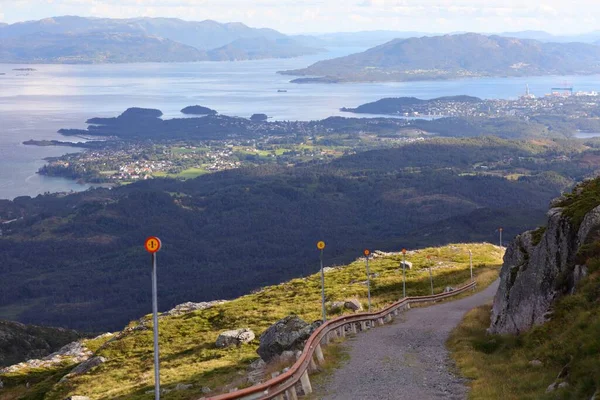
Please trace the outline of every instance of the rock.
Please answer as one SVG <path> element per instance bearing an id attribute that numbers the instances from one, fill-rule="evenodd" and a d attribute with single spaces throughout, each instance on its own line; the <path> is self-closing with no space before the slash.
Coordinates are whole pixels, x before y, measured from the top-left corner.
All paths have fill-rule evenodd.
<path id="1" fill-rule="evenodd" d="M 80 364 L 74 368 L 66 375 L 59 382 L 63 382 L 74 376 L 84 374 L 88 372 L 92 369 L 108 361 L 103 357 L 95 356 Z"/>
<path id="2" fill-rule="evenodd" d="M 92 356 L 92 352 L 83 345 L 79 340 L 68 344 L 59 349 L 58 351 L 47 356 L 41 359 L 34 359 L 7 367 L 0 369 L 0 374 L 7 373 L 17 372 L 23 369 L 36 368 L 49 368 L 67 361 L 74 363 L 82 363 Z"/>
<path id="3" fill-rule="evenodd" d="M 189 313 L 195 311 L 208 309 L 228 302 L 225 300 L 215 300 L 215 301 L 195 303 L 191 302 L 187 302 L 176 306 L 172 309 L 166 312 L 161 314 L 161 316 L 177 316 Z"/>
<path id="4" fill-rule="evenodd" d="M 358 299 L 349 299 L 344 302 L 344 308 L 354 311 L 360 311 L 363 309 L 362 305 Z"/>
<path id="5" fill-rule="evenodd" d="M 456 289 L 450 286 L 446 286 L 443 292 L 443 293 L 447 293 L 452 292 Z"/>
<path id="6" fill-rule="evenodd" d="M 529 360 L 529 365 L 536 367 L 542 366 L 544 364 L 539 360 L 531 360 L 530 362 Z"/>
<path id="7" fill-rule="evenodd" d="M 330 267 L 324 267 L 323 270 L 324 273 L 327 273 L 332 272 L 336 270 L 336 268 Z"/>
<path id="8" fill-rule="evenodd" d="M 562 382 L 558 384 L 558 388 L 560 389 L 561 388 L 565 388 L 569 386 L 569 383 L 567 382 Z"/>
<path id="9" fill-rule="evenodd" d="M 68 397 L 64 400 L 90 400 L 90 398 L 86 396 L 75 395 L 73 396 Z"/>
<path id="10" fill-rule="evenodd" d="M 257 352 L 266 363 L 270 361 L 287 350 L 301 350 L 305 341 L 316 328 L 316 324 L 310 325 L 295 315 L 291 315 L 278 321 L 267 329 L 260 337 L 260 344 Z"/>
<path id="11" fill-rule="evenodd" d="M 193 387 L 193 384 L 189 384 L 179 383 L 175 386 L 174 390 L 177 391 L 187 390 Z"/>
<path id="12" fill-rule="evenodd" d="M 279 361 L 283 363 L 288 363 L 296 361 L 296 352 L 287 350 L 289 351 L 285 351 L 280 355 L 279 356 Z"/>
<path id="13" fill-rule="evenodd" d="M 249 365 L 248 370 L 247 379 L 250 384 L 254 385 L 261 382 L 264 377 L 266 370 L 266 364 L 263 360 L 259 358 L 253 362 Z"/>
<path id="14" fill-rule="evenodd" d="M 208 387 L 202 387 L 202 393 L 205 394 L 210 393 L 212 390 Z"/>
<path id="15" fill-rule="evenodd" d="M 546 392 L 546 393 L 550 393 L 554 391 L 557 387 L 557 383 L 555 382 L 551 384 L 547 387 Z"/>
<path id="16" fill-rule="evenodd" d="M 412 269 L 413 264 L 411 262 L 407 261 L 402 261 L 400 264 L 401 269 L 403 266 L 404 268 L 409 270 Z"/>
<path id="17" fill-rule="evenodd" d="M 329 312 L 337 312 L 341 311 L 344 307 L 345 303 L 344 301 L 333 301 L 335 302 L 330 302 L 326 304 L 326 306 Z"/>
<path id="18" fill-rule="evenodd" d="M 216 347 L 223 348 L 233 346 L 237 346 L 248 343 L 255 339 L 255 335 L 253 331 L 248 328 L 241 328 L 241 329 L 225 331 L 220 334 L 219 335 L 215 343 Z"/>
<path id="19" fill-rule="evenodd" d="M 573 268 L 579 247 L 587 242 L 588 236 L 600 227 L 600 205 L 586 214 L 580 227 L 574 227 L 567 216 L 563 215 L 561 207 L 549 209 L 546 228 L 538 243 L 534 243 L 533 232 L 526 232 L 516 237 L 507 247 L 500 276 L 500 285 L 494 299 L 489 332 L 502 334 L 509 333 L 517 334 L 546 321 L 553 304 L 562 295 L 573 292 L 577 284 L 587 273 L 583 268 Z"/>

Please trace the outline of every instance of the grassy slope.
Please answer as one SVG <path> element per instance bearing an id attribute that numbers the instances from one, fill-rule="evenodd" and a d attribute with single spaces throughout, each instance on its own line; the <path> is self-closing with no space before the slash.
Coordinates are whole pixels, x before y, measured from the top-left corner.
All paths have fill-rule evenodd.
<path id="1" fill-rule="evenodd" d="M 213 346 L 219 331 L 249 326 L 258 335 L 275 321 L 293 312 L 309 322 L 320 318 L 320 276 L 316 274 L 266 288 L 216 307 L 178 317 L 169 317 L 160 320 L 161 348 L 161 379 L 164 387 L 171 388 L 178 383 L 194 383 L 193 389 L 165 394 L 164 399 L 190 399 L 201 397 L 201 387 L 217 388 L 232 383 L 237 387 L 242 387 L 240 376 L 244 374 L 249 363 L 257 358 L 258 339 L 240 348 L 218 349 Z M 22 399 L 62 399 L 72 394 L 88 395 L 93 399 L 149 399 L 153 396 L 144 392 L 152 389 L 153 382 L 151 330 L 134 332 L 96 352 L 110 360 L 89 374 L 72 379 L 69 383 L 56 385 L 45 397 L 26 396 Z M 429 248 L 407 255 L 407 261 L 413 262 L 413 269 L 407 272 L 407 295 L 419 295 L 430 294 L 429 275 L 425 267 L 429 261 L 433 265 L 434 285 L 436 293 L 448 285 L 458 285 L 469 280 L 468 256 L 467 249 L 472 248 L 475 274 L 482 287 L 496 278 L 502 255 L 498 247 L 488 244 L 462 244 L 436 248 Z M 398 299 L 402 292 L 402 274 L 398 269 L 400 256 L 376 258 L 370 264 L 372 272 L 380 274 L 372 283 L 373 306 L 380 308 Z M 326 294 L 328 300 L 341 300 L 357 296 L 366 306 L 367 289 L 359 283 L 365 280 L 364 260 L 358 260 L 353 263 L 326 274 Z M 33 376 L 13 375 L 2 377 L 9 389 L 0 395 L 0 399 L 8 399 L 11 393 L 24 390 L 17 384 Z M 88 347 L 96 351 L 102 343 L 88 341 Z M 46 380 L 45 390 L 50 386 Z"/>
<path id="2" fill-rule="evenodd" d="M 574 295 L 567 296 L 558 301 L 551 321 L 520 336 L 502 335 L 485 335 L 490 323 L 490 305 L 478 307 L 467 314 L 460 326 L 455 329 L 448 342 L 454 358 L 463 375 L 472 380 L 470 398 L 475 400 L 514 399 L 590 399 L 594 392 L 600 389 L 600 255 L 600 246 L 595 245 L 596 256 L 586 255 L 588 267 L 592 274 L 582 282 Z M 564 379 L 570 387 L 546 394 L 546 388 L 553 383 L 564 366 L 568 364 L 572 357 L 569 372 Z M 530 360 L 540 360 L 544 365 L 536 367 L 529 364 Z"/>

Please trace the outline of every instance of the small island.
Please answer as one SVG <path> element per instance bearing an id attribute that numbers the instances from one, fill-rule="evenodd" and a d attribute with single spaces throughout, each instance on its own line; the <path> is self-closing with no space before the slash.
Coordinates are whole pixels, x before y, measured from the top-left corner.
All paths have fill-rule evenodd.
<path id="1" fill-rule="evenodd" d="M 13 71 L 37 71 L 36 69 L 32 68 L 17 68 L 13 69 Z"/>
<path id="2" fill-rule="evenodd" d="M 195 106 L 189 106 L 182 109 L 181 111 L 183 114 L 196 115 L 216 115 L 218 111 L 203 106 L 197 105 L 193 105 Z"/>
<path id="3" fill-rule="evenodd" d="M 266 114 L 260 113 L 254 113 L 250 118 L 251 122 L 252 121 L 258 122 L 265 121 L 269 118 L 268 117 Z"/>

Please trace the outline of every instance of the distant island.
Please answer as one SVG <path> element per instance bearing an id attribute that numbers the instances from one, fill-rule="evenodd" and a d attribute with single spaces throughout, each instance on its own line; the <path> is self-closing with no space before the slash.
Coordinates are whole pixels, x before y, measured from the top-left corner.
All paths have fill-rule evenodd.
<path id="1" fill-rule="evenodd" d="M 403 39 L 397 39 L 362 52 L 343 57 L 318 62 L 306 68 L 279 72 L 286 75 L 306 76 L 291 81 L 295 83 L 325 83 L 428 80 L 453 79 L 469 77 L 563 75 L 571 74 L 576 75 L 600 73 L 600 46 L 582 43 L 546 43 L 534 40 L 466 33 L 462 34 Z"/>
<path id="2" fill-rule="evenodd" d="M 171 18 L 146 18 L 124 19 L 92 18 L 66 16 L 0 26 L 0 63 L 19 63 L 90 64 L 113 63 L 223 61 L 230 61 L 296 57 L 323 51 L 321 48 L 305 46 L 302 42 L 274 30 L 252 28 L 240 23 L 219 23 L 211 20 L 195 22 Z M 18 71 L 34 71 L 27 67 Z"/>
<path id="3" fill-rule="evenodd" d="M 373 102 L 364 104 L 354 108 L 349 108 L 343 107 L 339 111 L 356 113 L 379 114 L 405 114 L 417 112 L 421 110 L 427 109 L 438 104 L 459 103 L 468 103 L 475 104 L 484 102 L 480 98 L 464 95 L 450 96 L 442 97 L 426 100 L 419 99 L 414 97 L 386 98 Z"/>
<path id="4" fill-rule="evenodd" d="M 218 111 L 203 106 L 197 105 L 193 105 L 195 106 L 188 106 L 182 109 L 181 113 L 185 114 L 196 115 L 216 115 Z"/>
<path id="5" fill-rule="evenodd" d="M 13 71 L 37 71 L 36 69 L 32 68 L 17 68 L 13 69 Z"/>

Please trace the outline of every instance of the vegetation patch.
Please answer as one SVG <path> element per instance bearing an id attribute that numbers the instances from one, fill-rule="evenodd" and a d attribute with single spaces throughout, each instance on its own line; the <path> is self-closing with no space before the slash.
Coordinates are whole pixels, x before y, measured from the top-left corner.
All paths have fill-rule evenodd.
<path id="1" fill-rule="evenodd" d="M 213 393 L 247 385 L 242 378 L 247 372 L 248 365 L 257 358 L 258 338 L 249 344 L 227 349 L 216 348 L 214 344 L 219 333 L 225 330 L 248 327 L 258 335 L 278 320 L 292 313 L 309 322 L 320 319 L 320 273 L 263 288 L 253 293 L 214 307 L 177 317 L 160 318 L 161 381 L 164 388 L 173 389 L 178 383 L 193 384 L 191 389 L 166 393 L 164 399 L 195 399 L 203 396 L 202 387 L 210 387 Z M 135 400 L 153 398 L 147 392 L 153 389 L 152 327 L 150 323 L 146 329 L 135 330 L 121 338 L 104 345 L 98 340 L 86 342 L 89 349 L 97 349 L 96 354 L 109 360 L 88 374 L 74 377 L 67 383 L 53 384 L 44 400 L 61 400 L 71 395 L 86 395 L 96 400 L 121 399 Z M 496 280 L 501 263 L 502 249 L 490 244 L 458 244 L 437 248 L 428 248 L 407 253 L 406 260 L 412 262 L 412 268 L 406 271 L 407 296 L 430 295 L 429 267 L 431 267 L 435 293 L 441 293 L 447 285 L 456 287 L 470 280 L 469 256 L 468 249 L 473 250 L 474 276 L 483 285 Z M 373 274 L 371 289 L 373 310 L 381 309 L 402 297 L 401 254 L 382 254 L 370 261 L 370 269 Z M 337 267 L 325 274 L 326 297 L 329 302 L 357 298 L 367 308 L 366 272 L 364 259 L 359 259 L 349 264 Z M 22 390 L 22 380 L 10 386 L 9 390 Z M 331 359 L 344 359 L 341 353 Z M 342 313 L 328 314 L 330 319 Z M 131 327 L 139 325 L 139 321 L 133 321 Z M 335 347 L 328 351 L 337 352 Z"/>
<path id="2" fill-rule="evenodd" d="M 567 296 L 557 302 L 552 320 L 521 335 L 490 335 L 485 332 L 490 324 L 490 305 L 481 306 L 469 312 L 458 327 L 453 331 L 447 343 L 462 374 L 470 380 L 470 399 L 589 399 L 600 387 L 600 310 L 600 271 L 594 267 L 600 265 L 599 251 L 589 258 L 586 266 L 594 272 L 580 283 L 575 294 Z M 556 381 L 558 374 L 567 365 L 566 376 L 560 380 L 569 383 L 567 387 L 546 394 L 547 387 Z M 533 365 L 534 360 L 541 362 L 539 366 Z"/>
<path id="3" fill-rule="evenodd" d="M 585 215 L 596 207 L 600 205 L 600 178 L 596 178 L 582 183 L 575 188 L 572 193 L 566 195 L 564 200 L 558 205 L 564 208 L 563 214 L 569 217 L 575 228 L 578 229 L 584 219 Z"/>

